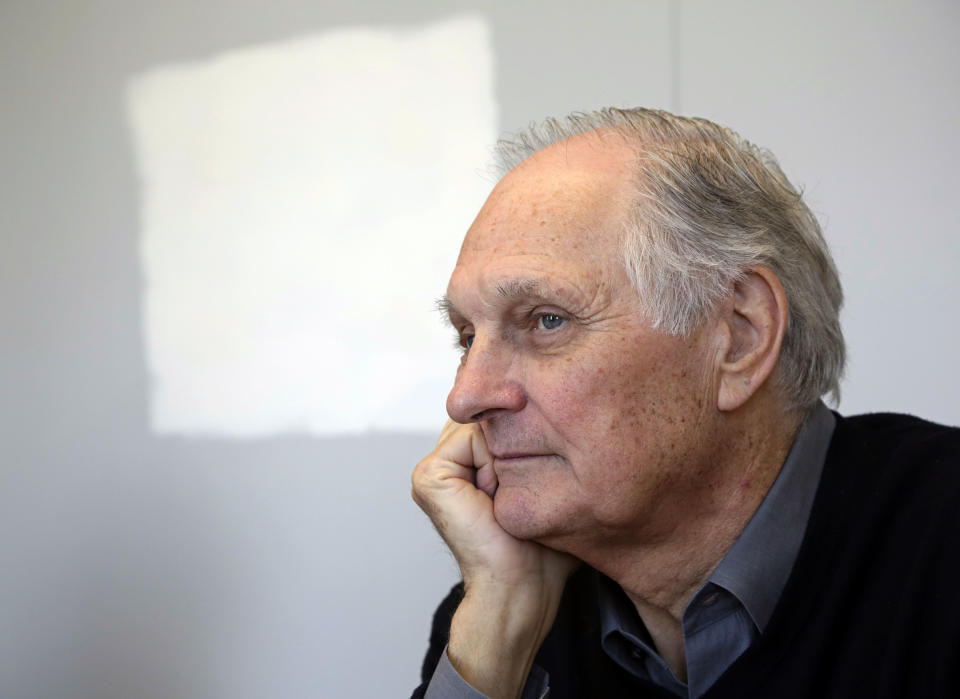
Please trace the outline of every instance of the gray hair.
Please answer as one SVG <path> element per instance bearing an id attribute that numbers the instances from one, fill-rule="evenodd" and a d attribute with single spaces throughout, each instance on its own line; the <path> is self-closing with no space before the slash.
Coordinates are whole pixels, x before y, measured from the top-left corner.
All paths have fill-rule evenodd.
<path id="1" fill-rule="evenodd" d="M 680 117 L 660 110 L 608 108 L 597 112 L 573 114 L 561 120 L 551 119 L 498 141 L 495 155 L 501 176 L 540 149 L 576 135 L 593 132 L 600 138 L 611 132 L 622 136 L 637 152 L 637 200 L 632 224 L 623 239 L 623 252 L 628 272 L 657 328 L 672 335 L 687 335 L 701 324 L 751 266 L 764 265 L 778 276 L 788 298 L 789 318 L 775 377 L 790 410 L 808 411 L 826 392 L 838 403 L 846 350 L 838 317 L 843 298 L 838 274 L 818 223 L 771 153 L 744 140 L 734 132 L 704 119 Z"/>

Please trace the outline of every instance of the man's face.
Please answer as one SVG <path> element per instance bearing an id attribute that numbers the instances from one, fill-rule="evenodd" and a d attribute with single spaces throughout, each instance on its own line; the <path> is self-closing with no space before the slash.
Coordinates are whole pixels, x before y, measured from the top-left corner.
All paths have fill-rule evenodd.
<path id="1" fill-rule="evenodd" d="M 684 340 L 653 330 L 625 270 L 619 246 L 632 192 L 630 153 L 616 138 L 604 143 L 594 136 L 576 138 L 544 150 L 516 169 L 497 186 L 467 234 L 447 291 L 451 317 L 465 350 L 446 408 L 455 422 L 478 422 L 493 456 L 499 484 L 494 500 L 496 518 L 509 533 L 573 552 L 592 541 L 663 537 L 693 493 L 711 486 L 705 459 L 716 407 L 715 357 L 704 331 Z"/>

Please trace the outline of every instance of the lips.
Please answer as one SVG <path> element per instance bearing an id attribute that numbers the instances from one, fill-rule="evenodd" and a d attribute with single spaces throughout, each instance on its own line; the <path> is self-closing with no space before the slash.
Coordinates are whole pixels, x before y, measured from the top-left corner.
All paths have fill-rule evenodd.
<path id="1" fill-rule="evenodd" d="M 524 459 L 537 458 L 550 456 L 553 454 L 545 453 L 537 453 L 516 451 L 518 452 L 506 452 L 498 454 L 496 453 L 493 454 L 494 459 L 500 461 L 516 461 Z"/>

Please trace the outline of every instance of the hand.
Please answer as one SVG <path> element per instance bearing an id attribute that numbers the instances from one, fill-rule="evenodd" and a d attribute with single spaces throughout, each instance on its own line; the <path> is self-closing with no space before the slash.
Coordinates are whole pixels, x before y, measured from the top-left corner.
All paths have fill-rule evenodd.
<path id="1" fill-rule="evenodd" d="M 435 450 L 418 464 L 413 475 L 413 498 L 430 518 L 457 559 L 467 590 L 479 585 L 516 586 L 563 584 L 578 562 L 571 557 L 531 541 L 520 540 L 507 533 L 494 518 L 493 500 L 497 487 L 497 478 L 493 468 L 493 458 L 488 449 L 481 430 L 477 424 L 458 424 L 449 419 L 441 433 Z"/>
<path id="2" fill-rule="evenodd" d="M 519 540 L 505 531 L 495 519 L 493 501 L 498 486 L 492 458 L 479 426 L 448 421 L 433 452 L 418 464 L 413 475 L 413 498 L 430 518 L 458 561 L 465 586 L 465 596 L 452 621 L 447 652 L 452 664 L 469 684 L 491 697 L 519 697 L 537 651 L 553 622 L 565 582 L 580 561 L 532 541 Z"/>

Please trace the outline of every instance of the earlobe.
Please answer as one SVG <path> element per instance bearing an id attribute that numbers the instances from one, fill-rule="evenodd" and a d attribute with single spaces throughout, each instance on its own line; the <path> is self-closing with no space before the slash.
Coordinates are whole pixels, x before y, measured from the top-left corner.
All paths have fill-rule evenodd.
<path id="1" fill-rule="evenodd" d="M 722 307 L 728 340 L 720 365 L 720 381 L 718 395 L 718 409 L 725 411 L 735 410 L 747 402 L 769 378 L 775 368 L 786 329 L 788 310 L 786 295 L 778 278 L 769 268 L 760 266 L 751 268 L 734 284 L 730 301 Z"/>

